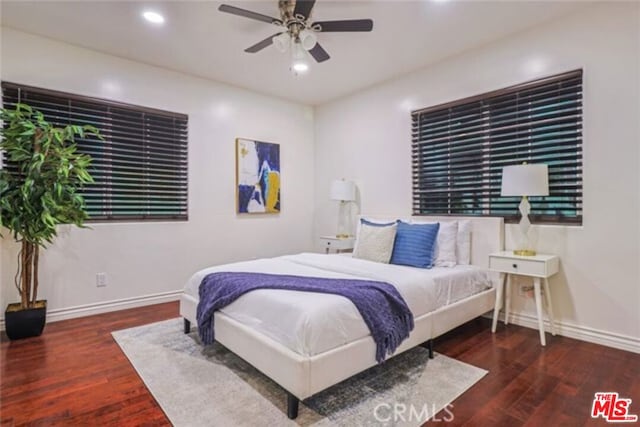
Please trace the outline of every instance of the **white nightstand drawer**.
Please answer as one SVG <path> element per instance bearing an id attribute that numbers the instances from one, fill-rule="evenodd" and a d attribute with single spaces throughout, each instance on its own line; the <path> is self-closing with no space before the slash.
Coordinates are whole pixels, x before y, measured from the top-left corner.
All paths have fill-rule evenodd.
<path id="1" fill-rule="evenodd" d="M 489 266 L 490 270 L 508 273 L 532 276 L 547 277 L 546 263 L 542 261 L 519 259 L 495 257 L 491 256 L 490 259 Z"/>
<path id="2" fill-rule="evenodd" d="M 320 240 L 327 253 L 330 251 L 348 251 L 353 250 L 355 239 L 353 238 L 339 238 L 332 236 L 321 236 Z"/>

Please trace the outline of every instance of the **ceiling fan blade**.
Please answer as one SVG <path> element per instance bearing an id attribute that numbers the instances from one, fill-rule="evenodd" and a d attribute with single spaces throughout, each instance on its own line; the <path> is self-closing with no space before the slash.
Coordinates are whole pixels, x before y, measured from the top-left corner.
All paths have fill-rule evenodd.
<path id="1" fill-rule="evenodd" d="M 309 18 L 311 11 L 314 6 L 316 0 L 296 0 L 294 9 L 293 13 L 294 17 L 300 15 L 307 19 Z"/>
<path id="2" fill-rule="evenodd" d="M 228 13 L 268 23 L 273 24 L 281 25 L 282 21 L 278 19 L 265 15 L 236 7 L 231 5 L 221 4 L 218 9 L 219 11 Z"/>
<path id="3" fill-rule="evenodd" d="M 245 49 L 244 51 L 248 53 L 255 53 L 269 46 L 273 43 L 273 38 L 283 33 L 281 32 L 268 37 L 261 41 Z"/>
<path id="4" fill-rule="evenodd" d="M 356 20 L 323 21 L 313 23 L 312 28 L 317 31 L 324 32 L 365 32 L 372 31 L 373 25 L 373 21 L 370 19 L 358 19 Z"/>
<path id="5" fill-rule="evenodd" d="M 330 57 L 328 53 L 323 49 L 319 43 L 316 43 L 316 44 L 309 52 L 314 59 L 319 63 L 323 62 L 329 59 L 330 59 Z"/>

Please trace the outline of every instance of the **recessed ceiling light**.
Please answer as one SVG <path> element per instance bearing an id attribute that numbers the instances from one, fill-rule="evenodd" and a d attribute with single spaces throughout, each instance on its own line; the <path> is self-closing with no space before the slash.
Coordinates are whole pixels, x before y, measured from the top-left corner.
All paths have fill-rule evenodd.
<path id="1" fill-rule="evenodd" d="M 144 11 L 142 15 L 146 20 L 152 23 L 157 24 L 162 24 L 165 22 L 165 18 L 160 14 L 156 12 L 150 11 Z"/>

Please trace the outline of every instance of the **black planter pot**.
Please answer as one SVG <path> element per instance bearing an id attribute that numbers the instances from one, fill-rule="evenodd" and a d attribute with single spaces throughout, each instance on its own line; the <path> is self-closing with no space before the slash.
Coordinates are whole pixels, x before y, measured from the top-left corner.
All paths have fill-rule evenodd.
<path id="1" fill-rule="evenodd" d="M 20 305 L 19 303 L 8 305 L 5 311 L 5 327 L 7 335 L 11 340 L 15 340 L 37 336 L 41 335 L 45 325 L 46 319 L 46 300 L 41 300 L 36 302 L 37 308 L 19 309 Z M 16 311 L 16 305 L 18 308 Z"/>

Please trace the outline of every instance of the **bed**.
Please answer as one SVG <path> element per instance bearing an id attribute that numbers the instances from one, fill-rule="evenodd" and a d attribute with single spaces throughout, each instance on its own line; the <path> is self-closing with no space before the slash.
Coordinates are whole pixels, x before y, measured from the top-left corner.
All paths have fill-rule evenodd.
<path id="1" fill-rule="evenodd" d="M 264 373 L 287 391 L 287 414 L 291 419 L 297 416 L 299 402 L 376 364 L 374 341 L 355 307 L 348 299 L 335 295 L 270 289 L 252 291 L 215 313 L 215 335 L 217 341 Z M 316 277 L 377 280 L 391 283 L 402 294 L 414 316 L 415 328 L 390 358 L 425 342 L 430 348 L 434 338 L 494 308 L 495 292 L 493 285 L 495 278 L 486 271 L 489 253 L 503 249 L 503 224 L 501 218 L 472 218 L 471 264 L 447 268 L 437 267 L 429 270 L 373 262 L 354 258 L 346 254 L 332 255 L 306 253 L 216 266 L 198 271 L 189 280 L 180 301 L 180 313 L 185 322 L 185 333 L 189 333 L 191 323 L 196 321 L 199 284 L 207 274 L 221 271 L 262 272 Z M 455 217 L 428 217 L 434 221 L 452 221 Z M 367 216 L 384 221 L 385 217 Z"/>

